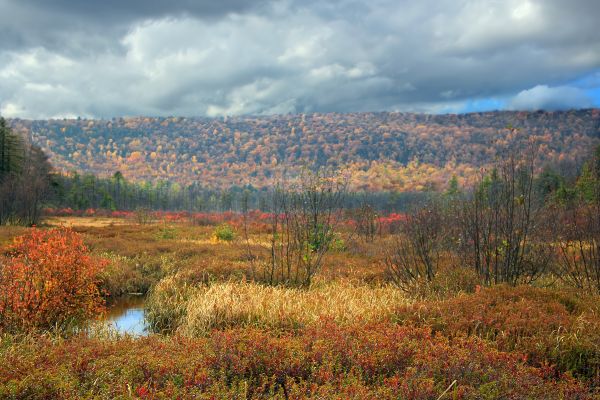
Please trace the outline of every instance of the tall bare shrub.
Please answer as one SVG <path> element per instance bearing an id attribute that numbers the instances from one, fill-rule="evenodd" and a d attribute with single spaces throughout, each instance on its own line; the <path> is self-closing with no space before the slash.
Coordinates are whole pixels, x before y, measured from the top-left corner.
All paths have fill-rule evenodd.
<path id="1" fill-rule="evenodd" d="M 600 146 L 591 162 L 587 164 L 579 181 L 577 198 L 571 202 L 560 203 L 551 208 L 555 223 L 551 225 L 554 239 L 550 244 L 557 254 L 554 273 L 564 282 L 572 286 L 591 292 L 600 293 Z"/>
<path id="2" fill-rule="evenodd" d="M 433 280 L 443 259 L 447 232 L 447 220 L 438 205 L 431 203 L 431 204 L 406 215 L 406 219 L 401 224 L 401 232 L 396 236 L 394 244 L 386 256 L 385 262 L 388 275 L 394 283 L 404 290 L 411 291 L 416 285 L 425 284 Z"/>
<path id="3" fill-rule="evenodd" d="M 548 259 L 544 244 L 534 239 L 535 233 L 539 226 L 542 207 L 533 197 L 534 153 L 517 158 L 514 154 L 509 155 L 494 168 L 490 174 L 482 177 L 475 187 L 471 195 L 462 204 L 459 217 L 461 231 L 459 237 L 461 254 L 465 263 L 474 267 L 485 284 L 507 283 L 512 284 L 531 282 L 541 275 L 547 267 Z"/>
<path id="4" fill-rule="evenodd" d="M 330 249 L 341 214 L 340 210 L 347 186 L 347 178 L 339 174 L 320 170 L 316 172 L 305 171 L 293 183 L 281 182 L 272 193 L 271 230 L 269 255 L 266 260 L 250 256 L 255 277 L 270 284 L 284 284 L 294 286 L 309 286 L 313 278 L 321 269 L 324 256 Z"/>

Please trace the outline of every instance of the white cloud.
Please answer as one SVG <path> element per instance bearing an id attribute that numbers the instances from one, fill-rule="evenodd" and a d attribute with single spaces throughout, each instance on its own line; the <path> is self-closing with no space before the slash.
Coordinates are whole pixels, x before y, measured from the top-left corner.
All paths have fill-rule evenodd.
<path id="1" fill-rule="evenodd" d="M 509 104 L 509 108 L 515 110 L 562 110 L 576 108 L 587 108 L 593 105 L 592 99 L 588 96 L 584 90 L 575 87 L 565 86 L 549 87 L 546 85 L 539 85 L 530 89 L 521 91 L 513 98 Z"/>
<path id="2" fill-rule="evenodd" d="M 18 117 L 22 115 L 24 111 L 19 105 L 12 103 L 7 102 L 0 107 L 0 114 L 6 117 Z"/>

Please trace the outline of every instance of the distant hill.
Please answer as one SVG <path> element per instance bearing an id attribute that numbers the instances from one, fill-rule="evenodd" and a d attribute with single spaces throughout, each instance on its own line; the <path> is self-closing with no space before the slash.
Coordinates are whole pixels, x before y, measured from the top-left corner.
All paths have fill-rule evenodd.
<path id="1" fill-rule="evenodd" d="M 15 129 L 27 135 L 48 153 L 53 164 L 58 170 L 107 175 L 120 171 L 131 180 L 171 180 L 185 184 L 196 182 L 208 187 L 219 188 L 250 183 L 257 187 L 269 185 L 274 174 L 284 168 L 293 171 L 305 165 L 327 165 L 350 168 L 355 188 L 374 190 L 421 190 L 427 187 L 443 187 L 454 173 L 462 182 L 471 179 L 503 152 L 521 150 L 533 143 L 538 151 L 538 166 L 550 163 L 567 167 L 578 164 L 600 140 L 600 109 L 560 112 L 490 112 L 459 115 L 431 115 L 387 112 L 377 113 L 340 113 L 218 118 L 154 118 L 142 117 L 95 120 L 80 119 L 35 121 L 16 119 L 9 121 Z M 509 130 L 507 126 L 518 128 L 516 132 Z"/>

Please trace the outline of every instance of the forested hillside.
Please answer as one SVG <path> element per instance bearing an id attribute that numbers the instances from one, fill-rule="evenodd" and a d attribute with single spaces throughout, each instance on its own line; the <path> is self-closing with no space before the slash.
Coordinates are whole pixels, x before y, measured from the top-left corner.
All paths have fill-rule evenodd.
<path id="1" fill-rule="evenodd" d="M 294 171 L 305 165 L 327 165 L 350 168 L 353 177 L 352 181 L 354 189 L 416 191 L 431 187 L 444 188 L 452 175 L 456 175 L 461 184 L 471 179 L 504 152 L 524 150 L 532 145 L 537 151 L 538 167 L 550 163 L 567 171 L 580 163 L 600 140 L 600 109 L 562 112 L 492 112 L 457 115 L 433 115 L 398 113 L 369 113 L 286 115 L 259 117 L 236 117 L 215 119 L 197 118 L 115 118 L 111 120 L 93 120 L 81 119 L 33 121 L 16 119 L 9 121 L 15 130 L 28 136 L 48 154 L 53 165 L 61 171 L 75 171 L 109 176 L 119 171 L 127 178 L 136 181 L 170 180 L 183 184 L 197 183 L 206 187 L 219 188 L 249 184 L 259 187 L 269 186 L 276 172 L 284 169 Z"/>

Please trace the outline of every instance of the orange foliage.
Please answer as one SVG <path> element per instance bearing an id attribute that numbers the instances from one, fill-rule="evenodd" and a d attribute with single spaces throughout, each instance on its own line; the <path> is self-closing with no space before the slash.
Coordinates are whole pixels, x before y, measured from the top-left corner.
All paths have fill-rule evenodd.
<path id="1" fill-rule="evenodd" d="M 52 326 L 80 322 L 101 313 L 104 308 L 104 302 L 98 287 L 98 275 L 107 263 L 103 260 L 91 257 L 80 235 L 68 228 L 42 230 L 33 228 L 28 234 L 16 238 L 0 262 L 0 330 L 12 331 L 19 330 L 23 331 L 47 328 Z"/>

